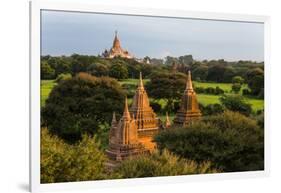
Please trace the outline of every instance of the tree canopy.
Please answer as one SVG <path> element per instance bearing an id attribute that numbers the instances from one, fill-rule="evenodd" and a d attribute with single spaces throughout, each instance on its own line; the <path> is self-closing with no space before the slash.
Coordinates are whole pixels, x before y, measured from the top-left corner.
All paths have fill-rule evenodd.
<path id="1" fill-rule="evenodd" d="M 77 144 L 71 145 L 67 144 L 56 136 L 50 134 L 46 128 L 42 128 L 41 131 L 41 147 L 40 151 L 41 155 L 40 165 L 41 175 L 41 183 L 68 182 L 105 179 L 106 175 L 104 163 L 105 163 L 106 159 L 105 155 L 99 150 L 99 143 L 95 140 L 97 139 L 84 135 L 81 141 Z"/>
<path id="2" fill-rule="evenodd" d="M 54 133 L 70 142 L 74 142 L 80 139 L 83 133 L 93 134 L 101 127 L 105 124 L 109 124 L 111 122 L 112 112 L 121 113 L 123 109 L 124 97 L 124 92 L 118 82 L 114 79 L 106 77 L 98 78 L 85 73 L 81 73 L 76 76 L 65 80 L 61 82 L 56 86 L 55 86 L 46 102 L 46 106 L 42 109 L 43 125 L 48 127 L 51 132 Z"/>
<path id="3" fill-rule="evenodd" d="M 258 126 L 256 121 L 244 116 L 241 114 L 228 111 L 218 115 L 211 116 L 204 120 L 187 126 L 186 128 L 176 127 L 162 132 L 155 137 L 155 141 L 157 142 L 157 146 L 161 149 L 167 149 L 172 152 L 181 157 L 197 161 L 199 163 L 206 160 L 210 160 L 213 165 L 212 166 L 226 172 L 263 170 L 264 166 L 264 144 L 263 129 Z"/>

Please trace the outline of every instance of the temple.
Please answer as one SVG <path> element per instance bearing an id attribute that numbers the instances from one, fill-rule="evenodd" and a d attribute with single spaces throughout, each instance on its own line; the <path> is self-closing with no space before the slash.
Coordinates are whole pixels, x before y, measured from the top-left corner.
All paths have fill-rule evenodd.
<path id="1" fill-rule="evenodd" d="M 131 156 L 139 155 L 139 154 L 147 152 L 144 147 L 138 140 L 138 136 L 136 124 L 136 119 L 132 118 L 129 111 L 127 102 L 127 98 L 126 97 L 125 104 L 123 115 L 119 121 L 118 123 L 115 116 L 115 113 L 113 113 L 112 126 L 111 124 L 109 139 L 109 147 L 106 151 L 106 153 L 110 160 L 116 162 L 121 161 Z"/>
<path id="2" fill-rule="evenodd" d="M 187 125 L 191 123 L 195 120 L 197 120 L 201 117 L 201 113 L 199 107 L 196 94 L 194 90 L 193 89 L 190 70 L 189 71 L 185 90 L 184 93 L 184 95 L 182 97 L 180 108 L 176 114 L 176 116 L 174 120 L 174 124 L 179 125 L 183 125 L 183 126 Z"/>
<path id="3" fill-rule="evenodd" d="M 159 119 L 154 112 L 150 105 L 149 99 L 143 83 L 142 76 L 141 72 L 140 71 L 140 76 L 138 86 L 134 96 L 133 99 L 132 105 L 130 109 L 131 114 L 134 116 L 138 133 L 138 139 L 145 147 L 147 149 L 151 151 L 155 148 L 155 143 L 151 140 L 153 140 L 153 136 L 159 131 L 160 120 Z"/>
<path id="4" fill-rule="evenodd" d="M 115 35 L 112 48 L 109 51 L 107 50 L 104 51 L 103 56 L 107 58 L 121 57 L 124 58 L 133 58 L 133 56 L 126 50 L 122 49 L 120 41 L 117 35 L 117 31 L 115 31 Z"/>

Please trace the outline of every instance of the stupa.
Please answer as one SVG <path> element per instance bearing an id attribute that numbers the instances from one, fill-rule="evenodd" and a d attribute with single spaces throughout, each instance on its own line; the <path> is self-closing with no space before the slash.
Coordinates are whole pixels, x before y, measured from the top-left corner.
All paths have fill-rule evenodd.
<path id="1" fill-rule="evenodd" d="M 164 124 L 164 128 L 167 129 L 171 127 L 171 124 L 170 119 L 168 113 L 166 113 L 166 116 Z"/>
<path id="2" fill-rule="evenodd" d="M 112 126 L 111 124 L 109 139 L 109 147 L 106 151 L 106 153 L 110 160 L 116 162 L 121 161 L 131 156 L 139 155 L 139 154 L 147 152 L 144 147 L 138 140 L 138 136 L 136 124 L 136 119 L 132 118 L 128 109 L 127 99 L 126 97 L 125 104 L 123 115 L 119 121 L 118 123 L 115 116 L 115 113 L 113 113 Z"/>
<path id="3" fill-rule="evenodd" d="M 187 81 L 186 83 L 186 87 L 183 96 L 182 96 L 180 108 L 176 114 L 176 116 L 174 120 L 174 124 L 184 126 L 191 123 L 196 120 L 198 120 L 201 116 L 201 111 L 200 111 L 198 103 L 196 94 L 193 88 L 192 83 L 191 77 L 191 73 L 189 70 L 188 75 Z"/>
<path id="4" fill-rule="evenodd" d="M 113 45 L 111 49 L 109 51 L 107 50 L 104 51 L 103 56 L 107 58 L 121 57 L 124 58 L 133 58 L 133 56 L 126 50 L 125 50 L 121 47 L 121 43 L 117 35 L 117 31 L 115 31 L 115 36 L 113 41 Z"/>
<path id="5" fill-rule="evenodd" d="M 132 105 L 130 109 L 131 114 L 134 116 L 138 133 L 138 139 L 145 147 L 147 149 L 151 151 L 155 148 L 155 144 L 153 141 L 153 137 L 159 130 L 160 121 L 159 119 L 154 112 L 150 105 L 149 99 L 143 83 L 141 71 L 140 74 L 138 86 L 134 96 L 133 99 Z"/>

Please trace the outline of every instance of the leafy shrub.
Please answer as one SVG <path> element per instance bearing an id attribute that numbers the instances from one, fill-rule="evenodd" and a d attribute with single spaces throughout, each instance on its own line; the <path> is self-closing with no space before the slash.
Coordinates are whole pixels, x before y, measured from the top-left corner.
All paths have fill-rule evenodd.
<path id="1" fill-rule="evenodd" d="M 150 155 L 141 155 L 137 157 L 126 160 L 122 163 L 120 167 L 116 169 L 116 172 L 119 173 L 121 178 L 132 178 L 145 177 L 164 176 L 185 175 L 189 174 L 193 174 L 214 173 L 219 171 L 212 168 L 210 162 L 204 162 L 199 164 L 194 161 L 182 159 L 166 150 L 161 151 L 163 152 L 157 151 L 154 152 Z"/>
<path id="2" fill-rule="evenodd" d="M 215 88 L 211 87 L 205 87 L 207 88 L 201 87 L 195 87 L 195 89 L 196 93 L 201 94 L 205 93 L 204 94 L 219 95 L 224 94 L 224 90 L 217 86 Z"/>
<path id="3" fill-rule="evenodd" d="M 239 112 L 247 116 L 249 116 L 251 114 L 252 110 L 251 104 L 247 102 L 245 98 L 239 95 L 225 95 L 221 97 L 220 96 L 220 100 L 224 107 L 229 110 L 232 111 Z"/>
<path id="4" fill-rule="evenodd" d="M 58 83 L 63 80 L 66 80 L 72 78 L 72 75 L 69 73 L 65 74 L 62 74 L 58 75 L 55 81 Z"/>
<path id="5" fill-rule="evenodd" d="M 201 105 L 200 107 L 201 111 L 202 111 L 203 115 L 212 115 L 219 114 L 224 112 L 224 107 L 220 104 L 210 104 L 205 106 Z"/>
<path id="6" fill-rule="evenodd" d="M 97 139 L 84 135 L 81 141 L 74 145 L 70 145 L 63 142 L 62 140 L 48 132 L 47 128 L 43 128 L 41 131 L 41 162 L 40 160 L 41 183 L 68 182 L 105 179 L 106 176 L 104 164 L 106 160 L 106 158 L 103 153 L 99 149 L 99 143 L 95 140 Z"/>
<path id="7" fill-rule="evenodd" d="M 258 127 L 257 122 L 241 114 L 232 112 L 224 112 L 224 113 L 210 117 L 202 121 L 195 122 L 194 124 L 189 125 L 185 128 L 180 128 L 180 127 L 164 131 L 158 134 L 155 138 L 156 143 L 160 149 L 167 149 L 183 158 L 194 160 L 200 163 L 210 159 L 212 166 L 226 172 L 245 171 L 264 170 L 264 143 L 263 130 Z"/>
<path id="8" fill-rule="evenodd" d="M 150 105 L 152 108 L 156 113 L 160 113 L 162 109 L 161 105 L 159 103 L 155 102 L 150 102 Z"/>
<path id="9" fill-rule="evenodd" d="M 238 94 L 242 86 L 240 83 L 233 83 L 231 89 L 232 87 L 232 91 L 237 94 Z"/>
<path id="10" fill-rule="evenodd" d="M 251 94 L 251 91 L 250 90 L 245 88 L 245 89 L 242 90 L 242 95 L 245 95 L 246 96 Z"/>

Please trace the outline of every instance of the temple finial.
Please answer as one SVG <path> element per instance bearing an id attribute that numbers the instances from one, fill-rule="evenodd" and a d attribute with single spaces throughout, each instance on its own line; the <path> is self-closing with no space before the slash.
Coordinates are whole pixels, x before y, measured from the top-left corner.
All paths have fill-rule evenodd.
<path id="1" fill-rule="evenodd" d="M 189 69 L 188 74 L 186 86 L 186 90 L 193 90 L 192 82 L 191 77 L 191 73 Z"/>
<path id="2" fill-rule="evenodd" d="M 117 38 L 117 35 L 118 31 L 116 29 L 115 31 L 115 35 Z"/>
<path id="3" fill-rule="evenodd" d="M 143 83 L 142 76 L 142 72 L 140 72 L 139 77 L 139 88 L 144 88 Z"/>
<path id="4" fill-rule="evenodd" d="M 112 124 L 117 122 L 116 117 L 115 111 L 114 113 L 113 111 Z"/>
<path id="5" fill-rule="evenodd" d="M 171 124 L 168 114 L 168 112 L 166 112 L 166 118 L 165 123 L 165 127 L 168 128 L 172 125 Z"/>
<path id="6" fill-rule="evenodd" d="M 127 96 L 125 99 L 125 103 L 123 115 L 123 119 L 126 118 L 126 119 L 130 119 L 131 118 L 130 115 L 128 107 Z"/>

